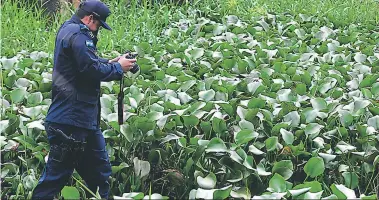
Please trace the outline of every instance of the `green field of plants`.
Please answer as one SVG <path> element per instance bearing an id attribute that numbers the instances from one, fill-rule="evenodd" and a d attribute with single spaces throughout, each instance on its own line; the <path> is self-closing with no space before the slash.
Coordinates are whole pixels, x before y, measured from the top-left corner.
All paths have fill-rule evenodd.
<path id="1" fill-rule="evenodd" d="M 189 1 L 178 7 L 166 2 L 155 4 L 145 1 L 106 0 L 114 14 L 107 20 L 114 31 L 101 30 L 99 37 L 99 56 L 112 58 L 128 49 L 138 53 L 138 62 L 141 70 L 138 74 L 125 73 L 124 124 L 120 126 L 117 121 L 117 96 L 121 85 L 116 81 L 101 83 L 101 125 L 112 167 L 110 195 L 115 199 L 355 199 L 377 199 L 379 191 L 379 2 L 372 0 L 217 0 Z M 2 1 L 1 9 L 0 108 L 1 180 L 1 199 L 29 199 L 44 168 L 49 149 L 43 122 L 51 101 L 51 91 L 54 43 L 57 27 L 73 13 L 67 6 L 57 18 L 49 22 L 38 9 L 19 7 L 10 1 Z M 85 183 L 75 171 L 73 176 L 61 192 L 63 199 L 98 198 L 98 194 L 86 195 Z"/>

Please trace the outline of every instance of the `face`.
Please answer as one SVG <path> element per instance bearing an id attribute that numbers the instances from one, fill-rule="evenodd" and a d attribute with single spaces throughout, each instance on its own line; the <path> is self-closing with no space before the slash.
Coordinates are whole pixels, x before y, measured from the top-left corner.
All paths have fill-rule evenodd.
<path id="1" fill-rule="evenodd" d="M 88 16 L 84 17 L 86 18 L 85 21 L 86 21 L 85 23 L 90 30 L 94 32 L 99 30 L 99 29 L 101 26 L 101 22 L 93 17 L 93 15 Z"/>

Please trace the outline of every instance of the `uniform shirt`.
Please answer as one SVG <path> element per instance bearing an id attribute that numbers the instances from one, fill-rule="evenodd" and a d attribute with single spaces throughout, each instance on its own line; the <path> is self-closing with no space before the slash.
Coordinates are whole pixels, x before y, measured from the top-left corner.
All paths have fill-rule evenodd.
<path id="1" fill-rule="evenodd" d="M 100 115 L 100 82 L 105 81 L 120 80 L 123 74 L 123 70 L 118 62 L 108 63 L 108 60 L 98 57 L 96 50 L 97 38 L 81 21 L 75 14 L 71 19 L 65 22 L 58 31 L 55 43 L 52 89 L 52 102 L 49 108 L 46 120 L 52 122 L 71 125 L 88 129 L 95 130 L 99 129 Z"/>

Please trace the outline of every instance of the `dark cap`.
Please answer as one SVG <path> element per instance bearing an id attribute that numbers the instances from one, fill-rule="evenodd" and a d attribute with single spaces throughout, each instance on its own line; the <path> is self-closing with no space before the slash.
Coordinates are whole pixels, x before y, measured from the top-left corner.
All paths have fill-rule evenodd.
<path id="1" fill-rule="evenodd" d="M 101 22 L 101 24 L 105 29 L 112 30 L 108 24 L 106 23 L 106 19 L 111 13 L 110 9 L 102 2 L 98 0 L 86 0 L 82 2 L 81 2 L 79 6 L 79 9 L 81 9 L 89 13 L 93 14 L 95 18 Z"/>

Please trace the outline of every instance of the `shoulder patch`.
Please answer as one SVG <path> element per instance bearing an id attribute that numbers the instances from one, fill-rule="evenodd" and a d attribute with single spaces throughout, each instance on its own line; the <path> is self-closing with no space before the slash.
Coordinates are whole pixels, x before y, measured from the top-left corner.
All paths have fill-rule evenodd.
<path id="1" fill-rule="evenodd" d="M 89 47 L 95 47 L 93 41 L 91 40 L 86 40 L 86 46 Z"/>

